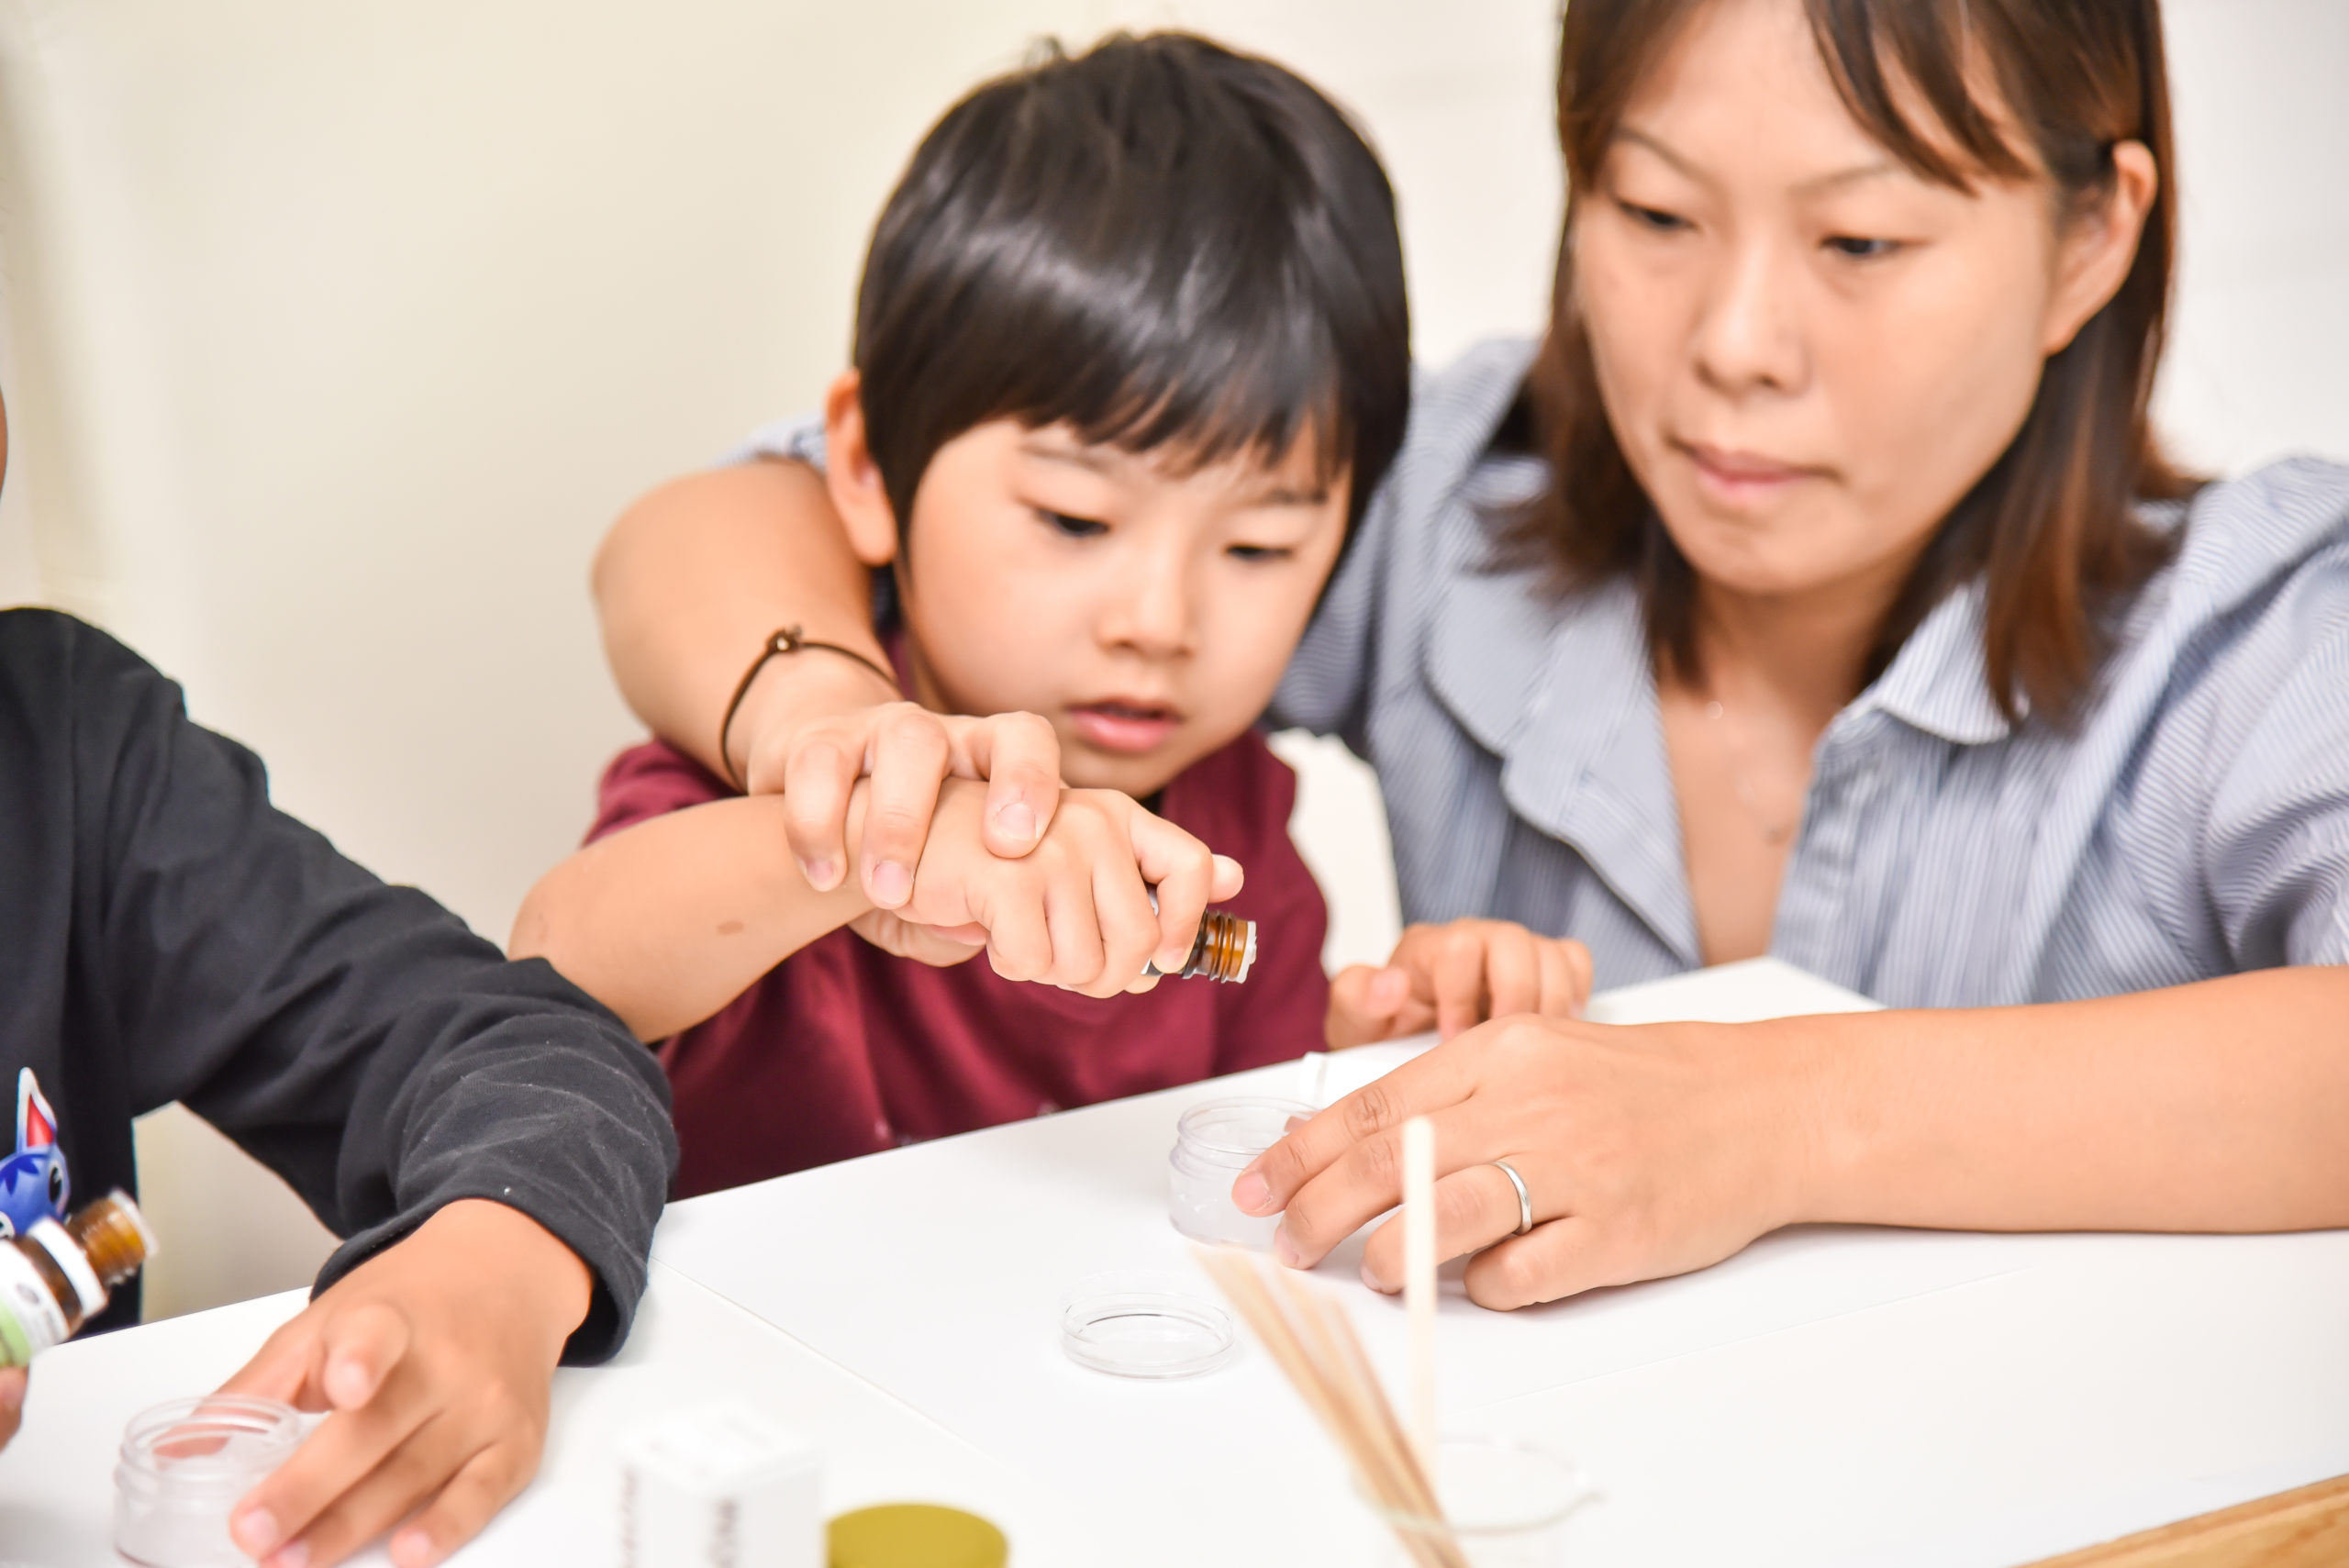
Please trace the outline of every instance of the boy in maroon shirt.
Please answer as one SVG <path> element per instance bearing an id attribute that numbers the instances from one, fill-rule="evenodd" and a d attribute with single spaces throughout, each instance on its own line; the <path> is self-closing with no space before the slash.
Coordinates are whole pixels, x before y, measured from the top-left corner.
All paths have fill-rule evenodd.
<path id="1" fill-rule="evenodd" d="M 534 888 L 516 926 L 513 954 L 542 954 L 661 1048 L 674 1090 L 685 1195 L 930 1138 L 1295 1057 L 1322 1042 L 1324 906 L 1286 833 L 1295 781 L 1253 729 L 1361 508 L 1399 445 L 1408 398 L 1408 321 L 1391 194 L 1377 161 L 1339 111 L 1290 72 L 1189 37 L 1120 38 L 982 86 L 930 130 L 879 219 L 860 293 L 853 366 L 830 389 L 821 435 L 828 488 L 875 584 L 899 689 L 932 712 L 1042 715 L 1059 737 L 1066 792 L 1036 851 L 1011 861 L 981 847 L 984 782 L 948 780 L 925 849 L 900 908 L 876 910 L 858 883 L 790 860 L 778 795 L 748 796 L 661 743 L 628 751 L 608 771 L 592 841 Z M 1149 982 L 1143 966 L 1178 967 L 1210 899 L 1260 923 L 1258 964 L 1241 985 Z M 786 658 L 862 659 L 847 649 L 794 644 Z M 814 447 L 812 428 L 764 449 L 784 455 Z"/>

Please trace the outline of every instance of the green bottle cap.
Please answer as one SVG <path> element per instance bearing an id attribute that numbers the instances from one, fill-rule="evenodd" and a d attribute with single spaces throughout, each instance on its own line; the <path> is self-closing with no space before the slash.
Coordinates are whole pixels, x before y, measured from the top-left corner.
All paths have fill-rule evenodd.
<path id="1" fill-rule="evenodd" d="M 958 1509 L 936 1505 L 907 1503 L 873 1507 L 845 1513 L 830 1520 L 828 1529 L 829 1568 L 1005 1568 L 1008 1559 L 1008 1542 L 1000 1529 L 984 1518 Z"/>

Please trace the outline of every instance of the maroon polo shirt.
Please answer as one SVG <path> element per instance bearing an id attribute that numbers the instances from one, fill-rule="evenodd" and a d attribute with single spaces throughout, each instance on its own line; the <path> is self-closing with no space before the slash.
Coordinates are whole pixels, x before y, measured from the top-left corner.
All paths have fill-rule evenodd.
<path id="1" fill-rule="evenodd" d="M 1287 835 L 1295 777 L 1252 730 L 1186 770 L 1164 788 L 1159 813 L 1244 866 L 1245 889 L 1224 907 L 1259 922 L 1257 962 L 1244 984 L 1167 980 L 1150 993 L 1097 999 L 996 976 L 983 955 L 944 969 L 889 955 L 842 927 L 794 953 L 715 1016 L 662 1044 L 659 1054 L 672 1082 L 682 1158 L 675 1195 L 691 1196 L 896 1146 L 1292 1059 L 1320 1046 L 1328 985 L 1319 960 L 1328 918 L 1321 895 Z M 694 761 L 657 741 L 625 751 L 607 770 L 590 840 L 732 792 Z"/>

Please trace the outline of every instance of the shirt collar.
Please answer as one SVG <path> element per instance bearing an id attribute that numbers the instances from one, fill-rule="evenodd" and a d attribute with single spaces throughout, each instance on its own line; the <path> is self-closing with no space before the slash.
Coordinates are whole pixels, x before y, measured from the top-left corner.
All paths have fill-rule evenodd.
<path id="1" fill-rule="evenodd" d="M 1558 603 L 1538 590 L 1524 574 L 1487 574 L 1455 579 L 1438 619 L 1431 663 L 1433 688 L 1465 729 L 1501 761 L 1500 787 L 1512 810 L 1528 824 L 1572 846 L 1597 875 L 1688 964 L 1698 962 L 1694 913 L 1687 888 L 1675 791 L 1664 751 L 1659 709 L 1637 596 L 1628 581 L 1615 578 Z"/>
<path id="2" fill-rule="evenodd" d="M 1978 576 L 1945 596 L 1912 632 L 1882 675 L 1846 709 L 1847 717 L 1878 709 L 1915 728 L 1955 744 L 1976 745 L 2008 739 L 2016 726 L 2002 713 L 1988 684 L 1984 654 L 1985 587 Z M 2028 717 L 2028 695 L 2017 695 L 2018 715 Z"/>

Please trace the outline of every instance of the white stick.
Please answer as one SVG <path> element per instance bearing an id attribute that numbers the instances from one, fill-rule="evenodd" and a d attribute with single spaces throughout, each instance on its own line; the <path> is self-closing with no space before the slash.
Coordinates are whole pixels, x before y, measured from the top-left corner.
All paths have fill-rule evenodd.
<path id="1" fill-rule="evenodd" d="M 1411 1437 L 1422 1466 L 1431 1478 L 1434 1477 L 1438 1425 L 1434 1358 L 1436 1325 L 1435 1136 L 1431 1123 L 1424 1116 L 1408 1118 L 1402 1129 L 1403 1164 L 1403 1231 L 1405 1293 L 1411 1356 Z"/>

